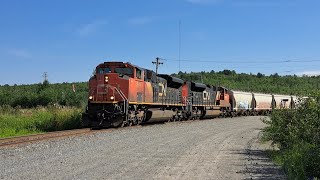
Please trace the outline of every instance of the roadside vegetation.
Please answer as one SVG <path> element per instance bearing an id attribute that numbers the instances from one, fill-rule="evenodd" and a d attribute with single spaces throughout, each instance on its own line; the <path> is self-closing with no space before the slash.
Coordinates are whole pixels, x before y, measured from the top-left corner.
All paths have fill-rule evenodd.
<path id="1" fill-rule="evenodd" d="M 25 135 L 46 132 L 64 130 L 81 128 L 81 115 L 82 109 L 73 107 L 56 107 L 52 106 L 44 107 L 39 106 L 36 108 L 26 109 L 22 109 L 19 107 L 13 108 L 9 106 L 0 106 L 0 138 L 15 136 Z"/>
<path id="2" fill-rule="evenodd" d="M 305 179 L 320 178 L 320 92 L 310 94 L 309 99 L 300 99 L 300 103 L 295 109 L 289 110 L 279 110 L 272 113 L 270 120 L 264 120 L 269 125 L 265 130 L 264 137 L 266 140 L 270 140 L 280 149 L 277 151 L 273 151 L 271 155 L 275 162 L 282 166 L 290 179 Z"/>
<path id="3" fill-rule="evenodd" d="M 47 80 L 42 83 L 29 85 L 15 85 L 11 86 L 7 85 L 0 86 L 0 138 L 7 137 L 25 135 L 46 132 L 72 129 L 81 128 L 81 114 L 85 108 L 88 90 L 87 83 L 72 83 L 50 84 Z"/>

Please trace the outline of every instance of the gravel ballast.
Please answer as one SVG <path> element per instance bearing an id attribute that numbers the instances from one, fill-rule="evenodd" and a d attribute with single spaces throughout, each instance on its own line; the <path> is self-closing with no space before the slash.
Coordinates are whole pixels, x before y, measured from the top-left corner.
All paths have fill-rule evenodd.
<path id="1" fill-rule="evenodd" d="M 285 179 L 283 173 L 266 156 L 265 149 L 269 147 L 258 144 L 258 137 L 265 124 L 259 119 L 262 117 L 240 117 L 231 118 L 171 123 L 162 124 L 133 128 L 124 128 L 108 132 L 103 132 L 60 139 L 56 139 L 11 147 L 0 147 L 0 179 Z"/>

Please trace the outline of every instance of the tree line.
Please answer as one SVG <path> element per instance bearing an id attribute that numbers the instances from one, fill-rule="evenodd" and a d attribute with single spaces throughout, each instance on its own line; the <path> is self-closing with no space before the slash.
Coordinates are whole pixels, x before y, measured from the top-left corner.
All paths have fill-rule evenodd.
<path id="1" fill-rule="evenodd" d="M 86 103 L 88 91 L 88 86 L 86 82 L 68 83 L 63 83 L 51 84 L 47 81 L 44 81 L 43 83 L 27 85 L 15 85 L 11 86 L 7 85 L 0 86 L 0 105 L 8 105 L 14 107 L 19 106 L 25 108 L 30 108 L 38 106 L 59 105 L 66 106 L 83 107 Z"/>

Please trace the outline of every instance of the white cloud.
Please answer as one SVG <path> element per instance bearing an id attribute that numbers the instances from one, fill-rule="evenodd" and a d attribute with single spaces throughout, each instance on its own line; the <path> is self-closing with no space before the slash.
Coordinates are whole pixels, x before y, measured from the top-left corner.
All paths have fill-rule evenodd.
<path id="1" fill-rule="evenodd" d="M 224 1 L 222 0 L 185 0 L 188 2 L 194 4 L 214 4 Z"/>
<path id="2" fill-rule="evenodd" d="M 142 25 L 147 24 L 153 21 L 154 20 L 150 17 L 135 17 L 128 20 L 129 25 L 130 24 L 135 25 Z"/>
<path id="3" fill-rule="evenodd" d="M 296 74 L 301 76 L 303 75 L 310 76 L 316 76 L 320 75 L 320 71 L 306 71 L 302 72 L 299 72 Z"/>
<path id="4" fill-rule="evenodd" d="M 108 21 L 101 20 L 98 20 L 94 21 L 90 23 L 85 24 L 83 25 L 77 29 L 76 28 L 76 33 L 81 36 L 87 36 L 95 32 L 102 26 L 108 23 L 106 22 Z"/>
<path id="5" fill-rule="evenodd" d="M 26 58 L 31 58 L 31 56 L 30 52 L 26 51 L 28 50 L 22 49 L 10 49 L 9 51 L 8 49 L 8 54 L 15 56 L 19 58 L 23 58 L 28 59 Z"/>

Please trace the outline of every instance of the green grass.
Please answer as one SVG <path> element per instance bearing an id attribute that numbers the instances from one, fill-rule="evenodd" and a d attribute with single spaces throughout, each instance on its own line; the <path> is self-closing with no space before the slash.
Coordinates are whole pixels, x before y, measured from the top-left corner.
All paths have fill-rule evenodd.
<path id="1" fill-rule="evenodd" d="M 4 107 L 0 107 L 0 138 L 33 134 L 37 133 L 55 131 L 72 129 L 81 128 L 81 114 L 82 110 L 78 108 L 64 108 L 48 107 L 44 108 L 42 107 L 31 109 L 27 109 L 11 108 L 6 106 Z"/>

